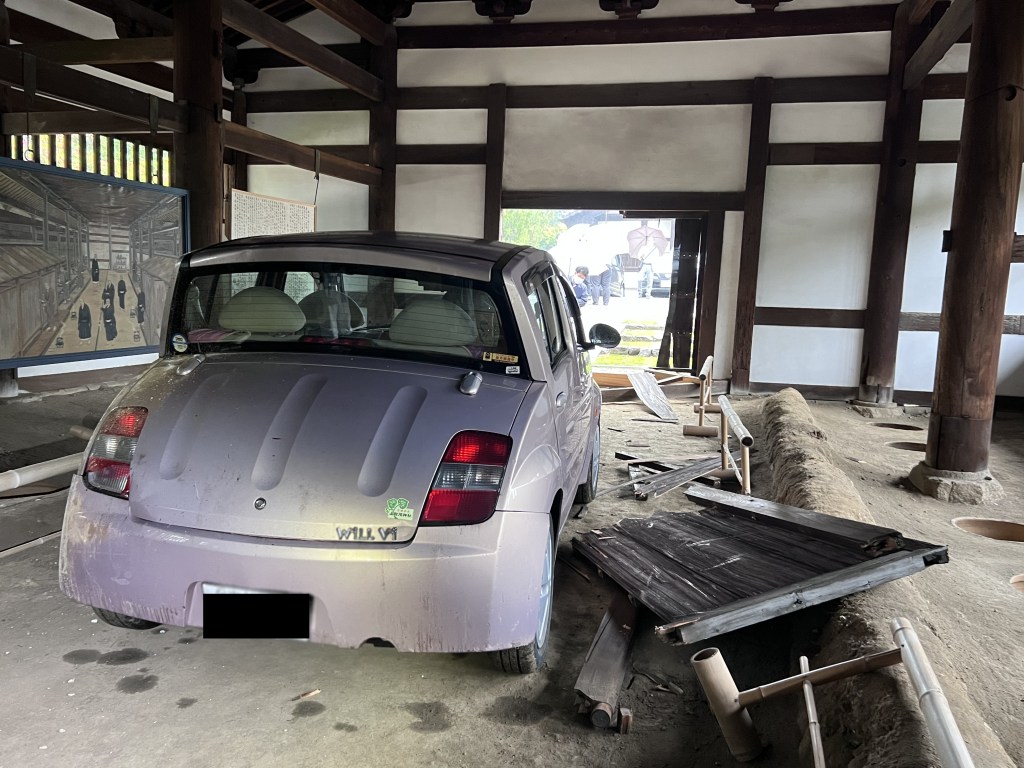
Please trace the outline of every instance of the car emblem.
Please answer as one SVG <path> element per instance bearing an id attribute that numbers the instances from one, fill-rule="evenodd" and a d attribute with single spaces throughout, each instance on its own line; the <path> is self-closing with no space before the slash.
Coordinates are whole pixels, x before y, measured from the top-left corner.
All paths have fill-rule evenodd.
<path id="1" fill-rule="evenodd" d="M 265 508 L 267 503 L 265 498 L 260 497 L 255 500 L 254 505 L 257 510 L 261 510 Z"/>

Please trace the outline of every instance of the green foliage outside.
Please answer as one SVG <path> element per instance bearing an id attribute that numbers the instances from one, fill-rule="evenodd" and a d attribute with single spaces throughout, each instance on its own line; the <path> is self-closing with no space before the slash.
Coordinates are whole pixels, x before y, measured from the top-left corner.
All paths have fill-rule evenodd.
<path id="1" fill-rule="evenodd" d="M 565 212 L 558 210 L 506 209 L 502 213 L 500 239 L 505 242 L 534 246 L 545 250 L 555 246 L 560 232 L 565 229 L 561 222 Z"/>

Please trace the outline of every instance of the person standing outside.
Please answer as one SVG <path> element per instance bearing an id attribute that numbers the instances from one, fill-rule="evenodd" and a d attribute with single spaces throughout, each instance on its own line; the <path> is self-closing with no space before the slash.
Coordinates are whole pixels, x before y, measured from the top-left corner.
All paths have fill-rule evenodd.
<path id="1" fill-rule="evenodd" d="M 599 271 L 589 277 L 590 288 L 593 302 L 596 305 L 600 304 L 603 296 L 603 304 L 606 306 L 610 303 L 612 271 L 610 264 L 605 263 Z"/>
<path id="2" fill-rule="evenodd" d="M 589 279 L 589 269 L 585 266 L 580 266 L 576 268 L 573 280 L 573 289 L 579 308 L 585 306 L 590 298 Z"/>

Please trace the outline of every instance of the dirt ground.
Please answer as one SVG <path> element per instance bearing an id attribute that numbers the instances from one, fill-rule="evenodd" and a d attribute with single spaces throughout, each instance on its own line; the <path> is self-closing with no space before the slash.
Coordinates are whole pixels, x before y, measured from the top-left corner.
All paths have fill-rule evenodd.
<path id="1" fill-rule="evenodd" d="M 426 766 L 690 766 L 706 768 L 734 764 L 687 663 L 699 647 L 720 647 L 741 689 L 792 674 L 797 655 L 818 653 L 822 635 L 848 608 L 831 604 L 728 634 L 695 647 L 672 647 L 654 638 L 648 624 L 641 627 L 633 665 L 620 703 L 634 710 L 634 728 L 629 735 L 594 730 L 575 711 L 573 684 L 611 594 L 610 586 L 571 551 L 571 536 L 627 517 L 690 508 L 680 490 L 645 503 L 610 492 L 587 507 L 583 518 L 570 520 L 560 542 L 551 648 L 546 669 L 530 678 L 505 678 L 481 656 L 407 655 L 384 649 L 345 650 L 286 641 L 223 641 L 203 639 L 199 631 L 173 628 L 134 633 L 95 623 L 91 611 L 66 599 L 56 587 L 57 539 L 0 557 L 0 767 L 118 765 L 122 766 L 295 765 Z M 950 545 L 951 562 L 910 578 L 923 598 L 917 606 L 889 605 L 885 586 L 850 605 L 871 615 L 905 615 L 931 624 L 985 720 L 1016 762 L 1024 764 L 1021 699 L 1024 682 L 1022 595 L 1008 586 L 1010 575 L 1023 572 L 1022 544 L 995 542 L 962 532 L 950 524 L 951 517 L 980 512 L 922 498 L 899 483 L 920 455 L 886 443 L 923 440 L 923 433 L 881 428 L 841 405 L 812 405 L 813 413 L 877 519 L 913 537 Z M 615 450 L 668 459 L 714 449 L 715 441 L 683 437 L 680 425 L 657 423 L 641 403 L 607 403 L 603 414 L 602 488 L 627 480 Z M 95 414 L 97 396 L 80 405 L 58 396 L 34 404 L 0 403 L 0 451 L 25 451 L 29 442 L 57 442 L 63 437 L 5 428 L 43 414 L 55 430 Z M 800 699 L 786 698 L 756 706 L 751 714 L 772 749 L 757 764 L 767 768 L 801 765 Z M 998 421 L 992 469 L 1010 492 L 1006 502 L 981 514 L 1022 520 L 1019 499 L 1024 418 Z M 765 454 L 755 451 L 755 495 L 771 487 Z M 754 432 L 759 433 L 760 400 L 749 400 L 738 406 Z M 856 738 L 856 723 L 831 727 L 844 744 Z M 62 493 L 33 500 L 34 505 L 63 507 Z M 688 399 L 673 404 L 684 421 L 693 421 Z M 0 508 L 0 524 L 19 512 L 10 504 Z M 898 420 L 924 425 L 924 420 L 900 415 Z"/>

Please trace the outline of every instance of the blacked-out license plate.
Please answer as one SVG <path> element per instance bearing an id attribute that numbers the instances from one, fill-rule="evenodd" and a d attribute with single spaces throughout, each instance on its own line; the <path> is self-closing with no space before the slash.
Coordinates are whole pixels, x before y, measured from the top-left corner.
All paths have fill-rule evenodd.
<path id="1" fill-rule="evenodd" d="M 211 593 L 204 590 L 203 601 L 203 634 L 204 638 L 265 639 L 309 639 L 311 595 L 307 594 L 269 593 Z"/>

